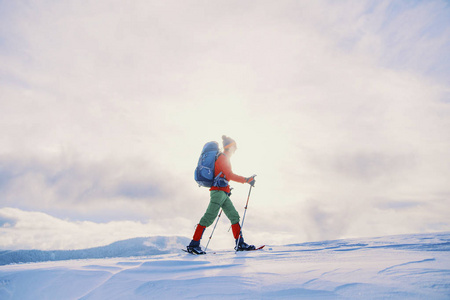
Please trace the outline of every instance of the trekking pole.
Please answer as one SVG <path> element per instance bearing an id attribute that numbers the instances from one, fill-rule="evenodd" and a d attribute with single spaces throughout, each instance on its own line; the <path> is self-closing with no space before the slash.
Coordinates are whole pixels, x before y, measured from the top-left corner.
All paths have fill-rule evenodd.
<path id="1" fill-rule="evenodd" d="M 218 222 L 222 213 L 222 209 L 221 209 L 216 221 L 215 225 L 210 236 L 207 244 L 204 251 L 206 252 L 207 249 L 212 237 Z"/>
<path id="2" fill-rule="evenodd" d="M 244 212 L 242 222 L 240 228 L 241 226 L 241 231 L 237 240 L 236 241 L 236 245 L 235 250 L 237 251 L 239 241 L 242 235 L 242 230 L 244 223 L 246 213 L 251 192 L 253 185 L 250 185 L 248 196 Z"/>

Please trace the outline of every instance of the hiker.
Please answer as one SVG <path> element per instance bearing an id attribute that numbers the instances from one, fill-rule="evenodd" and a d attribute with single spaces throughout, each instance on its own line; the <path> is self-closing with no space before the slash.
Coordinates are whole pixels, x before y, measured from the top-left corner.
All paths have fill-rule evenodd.
<path id="1" fill-rule="evenodd" d="M 244 242 L 239 222 L 240 218 L 239 214 L 236 210 L 230 198 L 231 190 L 228 181 L 232 180 L 241 183 L 248 183 L 253 187 L 255 183 L 255 175 L 246 178 L 233 173 L 231 168 L 230 159 L 237 150 L 236 142 L 232 138 L 222 135 L 223 148 L 223 152 L 219 152 L 214 165 L 214 174 L 215 182 L 210 189 L 210 203 L 205 213 L 198 223 L 192 240 L 187 248 L 188 251 L 194 254 L 206 254 L 200 247 L 200 242 L 205 228 L 211 225 L 217 216 L 220 209 L 221 208 L 230 221 L 233 235 L 236 241 L 236 250 L 240 251 L 255 250 L 254 245 L 249 245 Z"/>

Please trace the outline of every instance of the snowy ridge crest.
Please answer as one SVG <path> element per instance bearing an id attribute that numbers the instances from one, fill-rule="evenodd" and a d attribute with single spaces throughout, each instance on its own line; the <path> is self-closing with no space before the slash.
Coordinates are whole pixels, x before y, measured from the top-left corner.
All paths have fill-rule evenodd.
<path id="1" fill-rule="evenodd" d="M 90 259 L 120 257 L 145 256 L 164 254 L 175 252 L 184 247 L 189 243 L 189 239 L 182 237 L 168 237 L 158 236 L 156 237 L 146 237 L 134 238 L 116 242 L 106 246 L 96 247 L 87 249 L 75 250 L 56 250 L 52 251 L 30 250 L 0 250 L 0 265 L 4 265 L 16 263 L 43 262 L 46 261 L 56 261 L 78 259 Z"/>

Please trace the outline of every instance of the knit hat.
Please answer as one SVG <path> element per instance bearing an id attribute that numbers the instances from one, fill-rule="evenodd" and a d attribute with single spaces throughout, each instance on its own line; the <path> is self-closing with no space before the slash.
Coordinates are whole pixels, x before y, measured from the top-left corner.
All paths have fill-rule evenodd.
<path id="1" fill-rule="evenodd" d="M 236 146 L 236 142 L 231 138 L 224 135 L 222 137 L 223 143 L 223 147 L 225 150 L 231 148 L 233 145 Z"/>

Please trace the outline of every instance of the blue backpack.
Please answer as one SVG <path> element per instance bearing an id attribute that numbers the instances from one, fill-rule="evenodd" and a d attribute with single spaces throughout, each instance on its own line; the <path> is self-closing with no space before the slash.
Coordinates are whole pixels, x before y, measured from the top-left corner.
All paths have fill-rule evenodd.
<path id="1" fill-rule="evenodd" d="M 194 177 L 195 181 L 200 185 L 198 186 L 209 187 L 216 186 L 221 187 L 225 187 L 228 185 L 228 181 L 224 178 L 219 176 L 223 174 L 220 172 L 216 177 L 214 176 L 215 172 L 214 170 L 215 166 L 215 162 L 220 154 L 218 142 L 213 141 L 205 144 L 200 155 L 197 166 L 195 170 Z"/>

